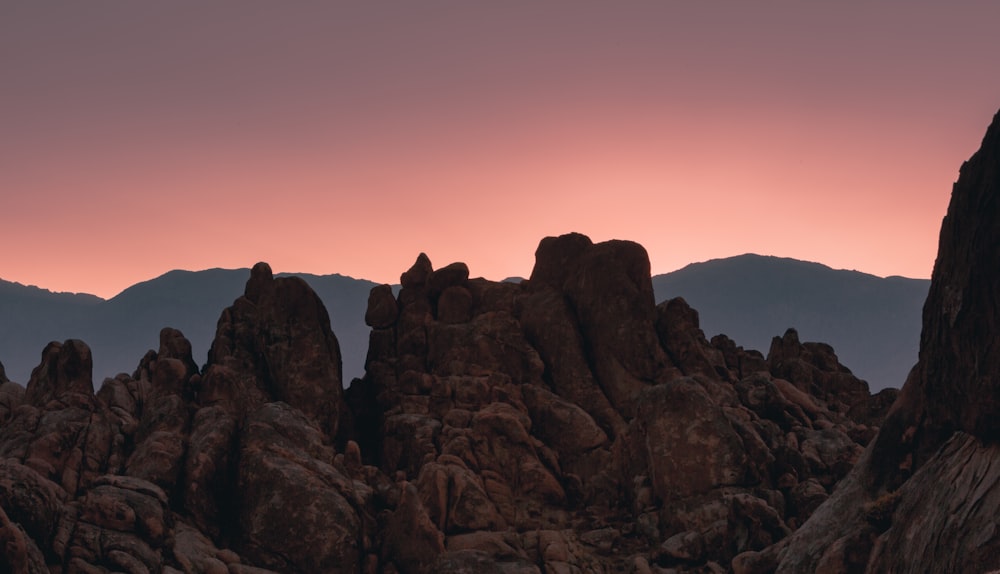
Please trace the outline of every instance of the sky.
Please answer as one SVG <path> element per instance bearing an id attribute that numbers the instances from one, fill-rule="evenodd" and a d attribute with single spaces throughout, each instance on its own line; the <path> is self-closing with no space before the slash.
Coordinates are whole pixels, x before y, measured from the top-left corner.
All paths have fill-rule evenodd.
<path id="1" fill-rule="evenodd" d="M 595 240 L 630 239 L 646 246 L 654 274 L 672 271 L 692 262 L 752 252 L 807 260 L 884 276 L 930 277 L 938 232 L 959 167 L 975 151 L 1000 102 L 995 23 L 1000 20 L 1000 2 L 804 1 L 609 2 L 575 1 L 276 2 L 272 0 L 136 2 L 93 0 L 86 2 L 0 2 L 0 278 L 60 291 L 87 292 L 106 297 L 172 269 L 240 268 L 264 259 L 277 271 L 343 274 L 393 284 L 422 251 L 438 266 L 465 260 L 476 277 L 529 276 L 539 239 L 574 230 Z"/>

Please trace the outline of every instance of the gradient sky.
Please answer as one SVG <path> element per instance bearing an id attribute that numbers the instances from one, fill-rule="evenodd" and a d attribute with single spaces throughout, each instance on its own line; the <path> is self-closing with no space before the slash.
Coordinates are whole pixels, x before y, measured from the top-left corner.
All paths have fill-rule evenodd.
<path id="1" fill-rule="evenodd" d="M 135 2 L 92 0 L 85 2 L 2 2 L 0 13 L 0 278 L 52 289 L 109 295 L 174 268 L 245 267 L 264 259 L 277 271 L 334 272 L 393 283 L 423 250 L 438 267 L 457 260 L 468 262 L 473 274 L 495 279 L 530 273 L 535 246 L 543 236 L 579 230 L 597 240 L 617 238 L 637 240 L 649 250 L 654 273 L 671 271 L 691 262 L 751 252 L 797 258 L 883 275 L 930 277 L 939 228 L 959 166 L 975 151 L 1000 101 L 998 2 L 609 2 L 569 1 L 276 2 L 272 0 Z"/>

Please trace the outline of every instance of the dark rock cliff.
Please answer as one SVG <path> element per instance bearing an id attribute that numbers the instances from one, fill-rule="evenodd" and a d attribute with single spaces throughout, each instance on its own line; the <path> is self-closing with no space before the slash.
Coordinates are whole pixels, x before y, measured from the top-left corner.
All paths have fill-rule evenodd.
<path id="1" fill-rule="evenodd" d="M 941 231 L 939 250 L 924 311 L 919 360 L 866 454 L 835 494 L 791 539 L 765 552 L 740 556 L 744 572 L 800 572 L 820 570 L 827 572 L 979 572 L 1000 568 L 1000 536 L 995 523 L 1000 501 L 1000 351 L 996 335 L 1000 325 L 1000 113 L 987 131 L 980 149 L 962 166 Z"/>

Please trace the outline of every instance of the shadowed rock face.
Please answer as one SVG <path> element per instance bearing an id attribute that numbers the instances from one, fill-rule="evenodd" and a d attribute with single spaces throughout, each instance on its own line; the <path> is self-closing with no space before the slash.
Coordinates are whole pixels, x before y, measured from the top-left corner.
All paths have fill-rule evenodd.
<path id="1" fill-rule="evenodd" d="M 745 571 L 803 572 L 812 570 L 886 572 L 958 572 L 985 571 L 1000 568 L 1000 539 L 994 523 L 1000 504 L 1000 447 L 1000 347 L 995 343 L 1000 321 L 1000 127 L 999 113 L 975 155 L 962 166 L 941 231 L 939 250 L 924 311 L 920 357 L 875 440 L 850 475 L 840 485 L 836 494 L 788 541 L 762 553 L 742 555 L 738 560 Z"/>

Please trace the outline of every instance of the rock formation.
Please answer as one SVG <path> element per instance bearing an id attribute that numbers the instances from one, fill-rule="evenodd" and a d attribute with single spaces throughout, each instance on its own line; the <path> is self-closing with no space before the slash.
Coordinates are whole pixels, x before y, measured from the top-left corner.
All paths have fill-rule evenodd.
<path id="1" fill-rule="evenodd" d="M 941 231 L 939 250 L 924 311 L 919 361 L 866 453 L 835 493 L 793 537 L 765 552 L 738 557 L 744 572 L 864 571 L 871 572 L 982 572 L 1000 568 L 1000 539 L 995 522 L 1000 503 L 1000 352 L 995 343 L 1000 317 L 996 294 L 1000 293 L 1000 143 L 1000 114 L 996 115 L 977 153 L 962 166 Z"/>
<path id="2" fill-rule="evenodd" d="M 697 313 L 680 298 L 654 305 L 646 252 L 636 243 L 617 241 L 595 244 L 579 233 L 542 240 L 530 280 L 515 284 L 469 279 L 466 266 L 454 263 L 437 271 L 423 254 L 403 276 L 397 299 L 386 286 L 372 291 L 367 317 L 372 329 L 366 379 L 348 390 L 347 402 L 373 424 L 353 434 L 365 461 L 413 488 L 415 510 L 405 505 L 405 520 L 428 542 L 419 552 L 383 552 L 381 567 L 403 572 L 506 571 L 533 572 L 610 572 L 629 563 L 639 570 L 723 571 L 738 552 L 763 548 L 789 535 L 829 494 L 854 463 L 875 430 L 867 423 L 877 416 L 864 383 L 852 377 L 827 346 L 799 342 L 793 330 L 776 339 L 771 358 L 745 351 L 723 336 L 710 344 L 699 329 Z M 852 418 L 852 409 L 865 412 L 864 422 Z"/>
<path id="3" fill-rule="evenodd" d="M 993 125 L 981 150 L 964 167 L 942 230 L 941 250 L 925 312 L 920 361 L 898 399 L 891 391 L 871 397 L 866 383 L 853 376 L 828 345 L 800 341 L 794 328 L 775 338 L 766 357 L 721 335 L 706 341 L 697 312 L 680 297 L 655 305 L 646 251 L 627 240 L 597 243 L 578 233 L 542 239 L 530 279 L 515 284 L 473 279 L 463 262 L 436 268 L 423 253 L 403 275 L 398 296 L 386 285 L 372 289 L 365 318 L 371 329 L 365 376 L 343 392 L 340 348 L 323 304 L 300 278 L 274 278 L 266 263 L 254 266 L 243 295 L 222 312 L 208 362 L 198 369 L 183 333 L 167 327 L 131 376 L 122 374 L 93 391 L 90 349 L 76 339 L 47 345 L 25 389 L 0 378 L 0 572 L 313 573 L 563 573 L 976 571 L 1000 566 L 994 518 L 1000 503 L 996 380 L 1000 359 L 991 337 L 1000 323 L 995 301 L 1000 238 L 997 192 L 1000 127 Z"/>
<path id="4" fill-rule="evenodd" d="M 3 569 L 15 572 L 47 572 L 46 564 L 70 572 L 223 572 L 255 574 L 266 572 L 359 572 L 374 537 L 377 493 L 389 493 L 388 480 L 363 480 L 376 469 L 346 465 L 332 447 L 342 405 L 339 347 L 320 301 L 300 279 L 273 279 L 266 264 L 255 266 L 244 295 L 223 313 L 210 362 L 202 373 L 191 358 L 191 346 L 179 331 L 167 328 L 160 333 L 160 348 L 145 355 L 134 375 L 106 380 L 95 396 L 90 379 L 90 350 L 80 340 L 49 344 L 22 397 L 2 389 L 8 419 L 0 429 L 0 538 L 5 545 Z"/>
<path id="5" fill-rule="evenodd" d="M 93 393 L 90 350 L 80 340 L 49 344 L 27 387 L 0 383 L 0 534 L 11 571 L 168 572 L 610 572 L 630 564 L 639 571 L 720 569 L 741 550 L 757 550 L 785 537 L 828 496 L 873 433 L 869 420 L 852 419 L 851 408 L 867 405 L 867 386 L 850 375 L 827 347 L 799 343 L 793 331 L 777 339 L 769 360 L 720 336 L 710 344 L 699 329 L 697 312 L 680 299 L 654 305 L 646 250 L 632 242 L 594 243 L 578 234 L 542 240 L 532 278 L 519 284 L 470 279 L 468 267 L 458 262 L 436 270 L 423 254 L 402 277 L 398 297 L 387 285 L 372 289 L 366 320 L 372 327 L 366 377 L 342 392 L 340 349 L 321 302 L 301 279 L 273 277 L 266 263 L 254 266 L 243 296 L 223 311 L 206 367 L 196 367 L 189 343 L 177 329 L 162 329 L 158 349 L 143 357 L 133 375 L 108 379 Z"/>

